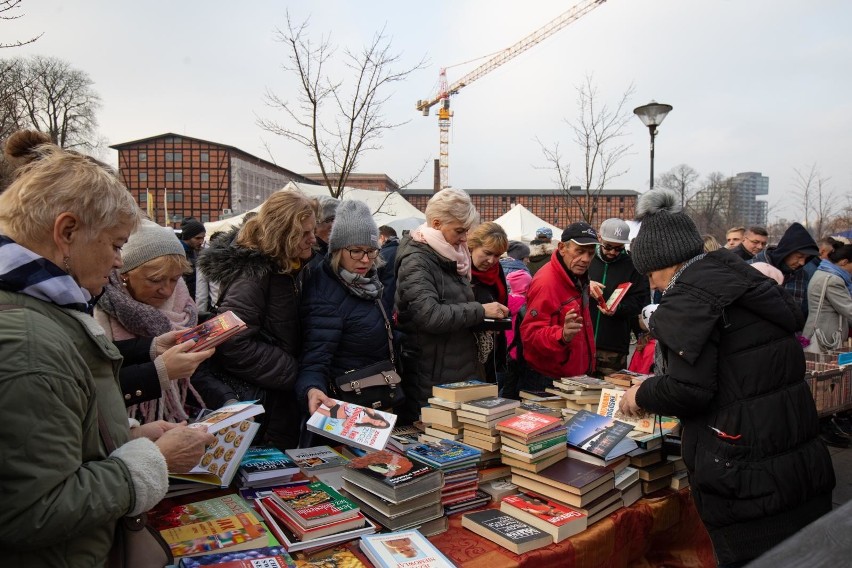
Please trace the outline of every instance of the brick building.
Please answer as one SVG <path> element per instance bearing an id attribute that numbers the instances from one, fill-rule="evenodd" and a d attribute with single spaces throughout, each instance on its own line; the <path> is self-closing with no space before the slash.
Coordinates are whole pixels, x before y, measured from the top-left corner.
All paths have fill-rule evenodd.
<path id="1" fill-rule="evenodd" d="M 123 181 L 143 210 L 152 212 L 155 222 L 176 226 L 184 216 L 192 216 L 204 223 L 250 210 L 259 205 L 270 195 L 292 181 L 311 184 L 316 183 L 306 177 L 256 157 L 235 147 L 166 132 L 158 136 L 117 144 L 110 147 L 118 151 L 118 168 Z"/>
<path id="2" fill-rule="evenodd" d="M 579 204 L 592 216 L 592 224 L 598 226 L 605 218 L 618 217 L 626 220 L 634 218 L 636 201 L 640 193 L 632 190 L 604 190 L 598 195 L 588 199 L 584 191 L 576 190 L 571 192 L 571 199 L 557 190 L 494 190 L 473 189 L 467 190 L 483 221 L 493 220 L 503 215 L 515 204 L 521 204 L 537 216 L 558 227 L 564 227 L 583 218 Z M 432 189 L 412 190 L 405 189 L 400 192 L 409 202 L 420 210 L 425 211 L 426 204 L 433 193 Z"/>
<path id="3" fill-rule="evenodd" d="M 348 177 L 346 183 L 346 187 L 370 190 L 387 191 L 385 192 L 399 191 L 399 185 L 391 178 L 385 174 L 381 173 L 351 173 Z M 321 185 L 325 185 L 325 181 L 321 173 L 310 173 L 303 176 Z M 339 178 L 339 174 L 329 174 L 332 184 L 337 184 Z"/>

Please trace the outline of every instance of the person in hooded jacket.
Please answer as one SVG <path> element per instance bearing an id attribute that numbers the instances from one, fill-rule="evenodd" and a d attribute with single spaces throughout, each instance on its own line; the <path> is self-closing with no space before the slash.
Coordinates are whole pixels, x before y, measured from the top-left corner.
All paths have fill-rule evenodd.
<path id="1" fill-rule="evenodd" d="M 220 286 L 218 313 L 232 311 L 249 326 L 219 346 L 213 360 L 222 378 L 234 389 L 240 400 L 260 399 L 266 410 L 259 420 L 265 425 L 257 437 L 281 449 L 297 448 L 300 431 L 300 409 L 294 391 L 298 372 L 298 358 L 301 350 L 302 334 L 299 313 L 305 267 L 312 256 L 317 215 L 316 202 L 299 191 L 285 190 L 274 193 L 263 203 L 257 215 L 232 232 L 223 235 L 202 251 L 198 261 L 199 269 Z"/>
<path id="2" fill-rule="evenodd" d="M 362 201 L 346 200 L 339 205 L 334 226 L 328 240 L 330 254 L 319 267 L 311 272 L 305 284 L 300 313 L 304 335 L 299 374 L 296 385 L 297 396 L 311 415 L 323 404 L 331 408 L 335 404 L 329 397 L 329 383 L 349 371 L 359 369 L 391 359 L 387 314 L 382 311 L 382 297 L 383 287 L 377 272 L 379 249 L 379 233 L 368 206 Z"/>
<path id="3" fill-rule="evenodd" d="M 704 253 L 703 242 L 692 220 L 680 210 L 678 195 L 668 190 L 653 190 L 642 195 L 637 206 L 637 217 L 643 223 L 630 248 L 637 271 L 648 274 L 652 288 L 663 291 L 662 300 L 650 320 L 650 328 L 658 343 L 655 375 L 626 391 L 619 410 L 631 416 L 642 410 L 656 414 L 677 416 L 682 422 L 682 453 L 696 507 L 710 535 L 719 566 L 742 566 L 831 510 L 835 478 L 831 458 L 819 435 L 819 424 L 814 401 L 805 379 L 804 354 L 795 334 L 804 321 L 789 293 L 726 249 Z"/>
<path id="4" fill-rule="evenodd" d="M 784 287 L 791 295 L 807 318 L 808 313 L 807 292 L 810 277 L 816 269 L 816 265 L 809 268 L 808 264 L 819 255 L 819 249 L 814 240 L 805 228 L 800 223 L 792 223 L 784 233 L 777 246 L 770 246 L 754 255 L 747 263 L 765 262 L 779 269 L 784 274 Z"/>
<path id="5" fill-rule="evenodd" d="M 471 282 L 471 256 L 467 244 L 468 231 L 478 220 L 478 215 L 469 195 L 460 189 L 448 188 L 433 195 L 425 207 L 426 222 L 401 240 L 396 259 L 397 289 L 395 302 L 399 330 L 403 332 L 401 350 L 403 384 L 407 402 L 399 412 L 401 424 L 411 423 L 418 418 L 421 407 L 426 405 L 435 385 L 479 378 L 477 367 L 477 347 L 472 328 L 484 322 L 485 318 L 501 319 L 509 315 L 507 306 L 498 302 L 480 303 L 475 300 Z"/>

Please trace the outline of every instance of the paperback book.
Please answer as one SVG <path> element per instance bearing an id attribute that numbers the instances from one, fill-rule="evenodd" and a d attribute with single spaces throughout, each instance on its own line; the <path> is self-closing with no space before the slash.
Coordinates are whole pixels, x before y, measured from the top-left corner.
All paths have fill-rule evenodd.
<path id="1" fill-rule="evenodd" d="M 625 437 L 633 429 L 632 425 L 581 409 L 566 424 L 568 445 L 607 460 L 611 460 L 636 449 L 636 443 L 631 439 Z"/>
<path id="2" fill-rule="evenodd" d="M 553 539 L 557 543 L 581 532 L 587 528 L 587 514 L 533 493 L 519 493 L 502 498 L 500 510 L 534 526 L 539 529 L 550 534 Z"/>
<path id="3" fill-rule="evenodd" d="M 602 294 L 598 299 L 598 304 L 602 311 L 610 313 L 614 312 L 632 285 L 632 282 L 624 282 L 616 286 L 609 298 L 604 299 Z"/>
<path id="4" fill-rule="evenodd" d="M 444 440 L 438 443 L 428 444 L 422 444 L 410 449 L 406 452 L 409 457 L 428 464 L 440 469 L 444 469 L 466 463 L 474 463 L 478 461 L 482 451 L 459 442 Z"/>
<path id="5" fill-rule="evenodd" d="M 346 546 L 338 545 L 318 551 L 311 552 L 303 551 L 297 552 L 293 555 L 296 568 L 366 568 L 362 561 Z"/>
<path id="6" fill-rule="evenodd" d="M 200 568 L 206 566 L 216 565 L 220 568 L 295 568 L 296 564 L 283 546 L 274 546 L 238 551 L 231 551 L 194 557 L 183 557 L 178 564 L 178 568 Z"/>
<path id="7" fill-rule="evenodd" d="M 356 505 L 329 486 L 321 482 L 314 482 L 307 485 L 275 488 L 270 492 L 274 501 L 304 528 L 309 528 L 334 521 L 356 516 L 359 511 Z"/>
<path id="8" fill-rule="evenodd" d="M 414 426 L 401 426 L 393 429 L 389 438 L 388 443 L 399 451 L 404 452 L 411 447 L 413 447 L 419 444 L 418 436 L 422 431 Z"/>
<path id="9" fill-rule="evenodd" d="M 504 413 L 520 405 L 520 401 L 495 396 L 472 400 L 461 404 L 461 410 L 470 412 L 478 415 L 489 416 Z"/>
<path id="10" fill-rule="evenodd" d="M 481 398 L 494 396 L 498 396 L 498 385 L 491 383 L 487 383 L 476 380 L 463 381 L 438 385 L 433 387 L 433 396 L 452 402 L 464 402 Z"/>
<path id="11" fill-rule="evenodd" d="M 510 515 L 495 509 L 488 509 L 465 514 L 462 518 L 462 526 L 483 537 L 519 555 L 548 545 L 552 543 L 551 535 Z"/>
<path id="12" fill-rule="evenodd" d="M 629 424 L 633 425 L 634 430 L 647 433 L 653 433 L 655 425 L 655 415 L 644 412 L 639 417 L 628 416 L 622 413 L 619 409 L 619 404 L 626 391 L 620 389 L 604 388 L 601 392 L 601 398 L 597 410 L 597 414 Z"/>
<path id="13" fill-rule="evenodd" d="M 387 450 L 367 454 L 362 457 L 351 460 L 345 467 L 342 475 L 343 479 L 361 487 L 393 503 L 398 503 L 438 489 L 443 486 L 443 473 L 432 466 L 419 462 L 414 462 L 407 457 Z"/>
<path id="14" fill-rule="evenodd" d="M 307 429 L 313 432 L 352 446 L 366 450 L 380 450 L 384 449 L 397 418 L 394 414 L 373 409 L 333 399 L 335 403 L 331 408 L 321 404 L 317 411 L 310 417 L 307 423 Z"/>
<path id="15" fill-rule="evenodd" d="M 274 447 L 264 446 L 248 447 L 248 449 L 240 462 L 239 470 L 242 478 L 246 483 L 250 484 L 269 479 L 277 479 L 296 474 L 299 470 L 295 463 L 283 452 Z"/>
<path id="16" fill-rule="evenodd" d="M 370 535 L 362 537 L 360 543 L 361 550 L 377 568 L 416 567 L 421 568 L 451 568 L 455 566 L 417 530 L 407 530 L 389 533 Z"/>
<path id="17" fill-rule="evenodd" d="M 178 344 L 188 341 L 196 341 L 195 345 L 189 349 L 189 352 L 196 352 L 210 349 L 222 343 L 234 335 L 246 329 L 246 324 L 235 314 L 231 310 L 211 318 L 200 324 L 183 332 L 177 339 Z"/>
<path id="18" fill-rule="evenodd" d="M 328 446 L 317 446 L 313 447 L 296 449 L 287 449 L 285 452 L 303 472 L 310 475 L 322 470 L 343 466 L 350 460 Z"/>
<path id="19" fill-rule="evenodd" d="M 532 437 L 562 425 L 562 419 L 557 417 L 533 412 L 527 412 L 527 413 L 515 416 L 499 422 L 495 427 L 499 430 L 523 438 L 527 438 Z"/>

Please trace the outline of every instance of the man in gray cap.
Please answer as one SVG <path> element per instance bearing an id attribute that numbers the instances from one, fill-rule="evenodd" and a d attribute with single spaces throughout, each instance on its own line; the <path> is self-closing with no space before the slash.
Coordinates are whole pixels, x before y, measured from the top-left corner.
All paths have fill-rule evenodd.
<path id="1" fill-rule="evenodd" d="M 329 247 L 329 241 L 337 210 L 339 204 L 339 200 L 328 196 L 320 198 L 320 214 L 318 218 L 315 231 L 316 241 L 315 250 L 320 257 L 324 257 L 328 253 Z"/>
<path id="2" fill-rule="evenodd" d="M 601 225 L 599 233 L 599 244 L 589 267 L 589 279 L 602 285 L 603 298 L 608 299 L 619 285 L 629 282 L 631 284 L 626 294 L 614 310 L 609 310 L 594 302 L 591 311 L 596 349 L 597 373 L 604 376 L 626 368 L 630 342 L 631 330 L 638 325 L 638 317 L 642 309 L 650 300 L 650 291 L 648 280 L 636 270 L 626 247 L 629 242 L 630 228 L 624 220 L 616 218 L 605 219 Z"/>

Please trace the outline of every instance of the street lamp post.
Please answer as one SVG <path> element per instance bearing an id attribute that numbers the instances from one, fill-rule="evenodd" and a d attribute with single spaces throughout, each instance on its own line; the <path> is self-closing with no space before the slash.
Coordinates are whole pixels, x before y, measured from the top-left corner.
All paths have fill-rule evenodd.
<path id="1" fill-rule="evenodd" d="M 652 100 L 650 103 L 636 108 L 633 111 L 649 129 L 650 135 L 650 189 L 654 189 L 654 142 L 658 127 L 673 107 L 671 105 L 658 103 Z"/>

